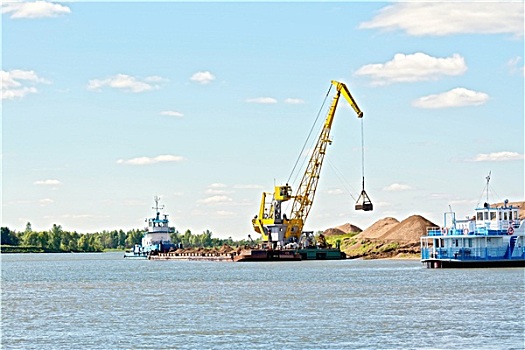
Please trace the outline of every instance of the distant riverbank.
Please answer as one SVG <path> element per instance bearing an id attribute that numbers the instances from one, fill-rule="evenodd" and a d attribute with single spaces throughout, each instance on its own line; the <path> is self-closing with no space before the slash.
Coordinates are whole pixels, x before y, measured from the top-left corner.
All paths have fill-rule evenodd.
<path id="1" fill-rule="evenodd" d="M 31 253 L 84 253 L 84 251 L 75 251 L 71 250 L 69 251 L 57 250 L 35 246 L 18 246 L 4 245 L 0 245 L 0 253 L 5 254 Z M 100 250 L 101 251 L 91 251 L 88 253 L 99 252 L 104 252 Z M 121 251 L 119 250 L 110 250 L 113 251 Z"/>

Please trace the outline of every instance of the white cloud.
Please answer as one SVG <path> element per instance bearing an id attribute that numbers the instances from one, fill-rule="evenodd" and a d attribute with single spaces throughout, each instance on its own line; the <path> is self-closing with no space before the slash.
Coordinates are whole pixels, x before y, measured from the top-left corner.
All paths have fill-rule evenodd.
<path id="1" fill-rule="evenodd" d="M 166 111 L 165 111 L 160 112 L 160 114 L 165 116 L 180 117 L 178 118 L 185 116 L 181 113 L 176 111 L 168 110 Z"/>
<path id="2" fill-rule="evenodd" d="M 233 212 L 222 210 L 221 210 L 214 212 L 219 216 L 227 216 L 225 217 L 235 216 L 235 213 Z"/>
<path id="3" fill-rule="evenodd" d="M 145 78 L 144 77 L 144 81 L 152 83 L 164 83 L 169 81 L 168 79 L 158 76 L 149 76 Z"/>
<path id="4" fill-rule="evenodd" d="M 432 109 L 443 108 L 467 106 L 473 106 L 481 105 L 487 102 L 489 98 L 488 94 L 474 91 L 463 88 L 456 88 L 449 91 L 439 94 L 428 95 L 417 99 L 411 103 L 415 107 Z"/>
<path id="5" fill-rule="evenodd" d="M 147 165 L 159 163 L 174 162 L 181 162 L 185 160 L 185 158 L 181 156 L 171 155 L 160 155 L 155 157 L 139 157 L 126 160 L 122 159 L 117 160 L 117 164 L 138 165 Z"/>
<path id="6" fill-rule="evenodd" d="M 404 191 L 412 189 L 412 187 L 408 185 L 404 184 L 394 183 L 384 188 L 383 187 L 383 191 L 394 192 Z"/>
<path id="7" fill-rule="evenodd" d="M 45 199 L 42 199 L 38 201 L 41 206 L 45 206 L 53 203 L 55 202 L 53 200 L 48 198 L 43 198 Z"/>
<path id="8" fill-rule="evenodd" d="M 221 189 L 208 188 L 205 192 L 207 194 L 219 195 L 220 194 L 227 194 L 232 192 L 230 191 L 229 191 Z"/>
<path id="9" fill-rule="evenodd" d="M 520 68 L 520 62 L 522 61 L 522 57 L 521 56 L 517 56 L 508 60 L 506 64 L 509 70 L 510 74 L 515 74 L 519 72 L 523 77 L 525 73 L 525 72 L 523 64 Z"/>
<path id="10" fill-rule="evenodd" d="M 16 70 L 7 71 L 1 70 L 0 73 L 2 92 L 2 100 L 7 99 L 11 100 L 17 98 L 22 98 L 31 93 L 37 93 L 38 91 L 35 85 L 38 84 L 49 84 L 49 81 L 40 77 L 33 71 L 20 70 L 16 69 Z"/>
<path id="11" fill-rule="evenodd" d="M 381 29 L 389 31 L 402 30 L 413 36 L 441 36 L 457 34 L 495 34 L 508 33 L 519 37 L 523 37 L 524 7 L 523 2 L 459 2 L 403 2 L 383 7 L 371 21 L 361 23 L 359 29 Z"/>
<path id="12" fill-rule="evenodd" d="M 392 60 L 385 63 L 374 64 L 370 64 L 363 66 L 356 71 L 354 75 L 361 76 L 368 76 L 373 79 L 372 85 L 387 85 L 391 83 L 424 81 L 431 80 L 436 80 L 444 76 L 455 76 L 462 75 L 467 69 L 464 58 L 458 54 L 455 54 L 450 57 L 442 58 L 433 57 L 421 52 L 407 55 L 400 53 L 396 54 Z"/>
<path id="13" fill-rule="evenodd" d="M 208 84 L 214 80 L 215 80 L 215 77 L 211 72 L 207 71 L 202 71 L 194 74 L 190 77 L 190 80 L 204 85 L 204 84 Z"/>
<path id="14" fill-rule="evenodd" d="M 473 159 L 467 160 L 473 162 L 499 162 L 506 161 L 525 160 L 525 154 L 520 154 L 516 152 L 510 152 L 504 151 L 502 152 L 496 152 L 485 154 L 480 154 L 476 155 Z"/>
<path id="15" fill-rule="evenodd" d="M 260 97 L 258 98 L 251 98 L 246 100 L 247 103 L 268 104 L 273 104 L 277 103 L 277 100 L 273 98 L 269 97 Z"/>
<path id="16" fill-rule="evenodd" d="M 54 179 L 49 179 L 45 180 L 39 180 L 34 182 L 35 185 L 39 185 L 52 186 L 60 185 L 62 183 L 58 180 Z"/>
<path id="17" fill-rule="evenodd" d="M 159 89 L 161 87 L 157 84 L 149 84 L 152 83 L 157 83 L 161 81 L 166 81 L 161 78 L 156 76 L 151 77 L 147 77 L 141 81 L 142 80 L 137 79 L 136 77 L 124 74 L 117 74 L 117 75 L 110 77 L 106 79 L 96 79 L 90 80 L 87 86 L 87 90 L 101 91 L 103 87 L 109 87 L 122 90 L 128 92 L 138 93 L 155 89 Z"/>
<path id="18" fill-rule="evenodd" d="M 209 185 L 209 187 L 214 188 L 226 188 L 227 186 L 226 184 L 220 183 L 213 183 Z"/>
<path id="19" fill-rule="evenodd" d="M 14 1 L 12 2 L 2 2 L 2 14 L 7 13 L 11 14 L 10 18 L 16 19 L 27 18 L 31 19 L 35 18 L 56 17 L 62 15 L 72 13 L 69 7 L 63 5 L 45 1 L 23 2 Z"/>
<path id="20" fill-rule="evenodd" d="M 225 195 L 213 195 L 215 196 L 211 196 L 204 199 L 199 200 L 198 203 L 207 204 L 220 204 L 230 202 L 232 202 L 232 198 L 229 197 Z"/>
<path id="21" fill-rule="evenodd" d="M 230 193 L 232 193 L 232 191 L 229 191 L 226 189 L 227 187 L 228 186 L 222 183 L 213 183 L 209 185 L 205 192 L 206 194 L 215 195 L 222 195 Z"/>
<path id="22" fill-rule="evenodd" d="M 296 98 L 286 98 L 284 101 L 285 103 L 290 104 L 303 104 L 304 102 L 304 100 Z"/>

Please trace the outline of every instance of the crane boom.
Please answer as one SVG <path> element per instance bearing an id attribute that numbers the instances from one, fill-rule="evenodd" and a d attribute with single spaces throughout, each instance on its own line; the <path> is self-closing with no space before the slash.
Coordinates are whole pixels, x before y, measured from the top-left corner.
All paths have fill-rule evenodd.
<path id="1" fill-rule="evenodd" d="M 330 132 L 340 96 L 342 94 L 357 114 L 358 118 L 362 118 L 363 114 L 345 84 L 335 81 L 330 82 L 336 87 L 337 91 L 333 99 L 322 130 L 308 164 L 299 186 L 298 191 L 294 198 L 291 219 L 297 222 L 300 226 L 296 227 L 301 233 L 302 229 L 302 225 L 306 220 L 311 208 L 315 194 L 327 146 L 332 142 L 330 138 Z"/>
<path id="2" fill-rule="evenodd" d="M 296 194 L 292 195 L 291 187 L 287 184 L 284 186 L 275 186 L 273 196 L 270 202 L 267 201 L 267 193 L 263 193 L 259 213 L 252 221 L 254 230 L 262 235 L 263 241 L 276 241 L 282 244 L 299 239 L 305 222 L 312 206 L 322 167 L 327 146 L 331 144 L 330 133 L 333 121 L 341 94 L 347 101 L 357 114 L 357 118 L 363 118 L 363 113 L 358 106 L 350 92 L 345 84 L 335 81 L 331 81 L 331 84 L 335 86 L 337 91 L 333 99 L 321 132 L 302 178 Z M 294 198 L 291 213 L 291 217 L 288 219 L 285 214 L 281 213 L 281 203 Z"/>

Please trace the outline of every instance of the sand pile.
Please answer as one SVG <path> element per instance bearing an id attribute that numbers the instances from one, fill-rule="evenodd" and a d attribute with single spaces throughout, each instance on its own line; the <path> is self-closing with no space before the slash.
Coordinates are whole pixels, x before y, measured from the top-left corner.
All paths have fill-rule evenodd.
<path id="1" fill-rule="evenodd" d="M 341 230 L 337 228 L 330 228 L 326 230 L 323 233 L 324 236 L 328 236 L 341 235 L 345 234 L 346 232 Z"/>
<path id="2" fill-rule="evenodd" d="M 356 236 L 356 238 L 374 239 L 378 238 L 386 233 L 400 222 L 396 218 L 389 217 L 379 220 L 369 227 Z"/>
<path id="3" fill-rule="evenodd" d="M 392 241 L 410 243 L 419 243 L 420 237 L 426 235 L 428 227 L 436 227 L 439 226 L 419 215 L 414 215 L 409 217 L 401 222 L 393 226 L 386 232 L 380 236 L 377 237 L 378 239 L 386 241 Z"/>
<path id="4" fill-rule="evenodd" d="M 362 230 L 362 229 L 356 226 L 349 223 L 346 223 L 346 224 L 335 227 L 345 233 L 356 232 L 361 232 Z"/>

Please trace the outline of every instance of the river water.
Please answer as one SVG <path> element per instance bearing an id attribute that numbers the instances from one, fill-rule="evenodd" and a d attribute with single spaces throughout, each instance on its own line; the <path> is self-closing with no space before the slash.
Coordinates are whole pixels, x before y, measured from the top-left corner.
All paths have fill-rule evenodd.
<path id="1" fill-rule="evenodd" d="M 121 253 L 77 254 L 1 254 L 1 325 L 3 349 L 314 349 L 525 349 L 525 277 L 523 268 L 495 269 L 426 269 L 416 260 L 358 260 L 253 263 L 124 260 Z"/>

